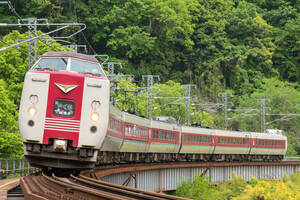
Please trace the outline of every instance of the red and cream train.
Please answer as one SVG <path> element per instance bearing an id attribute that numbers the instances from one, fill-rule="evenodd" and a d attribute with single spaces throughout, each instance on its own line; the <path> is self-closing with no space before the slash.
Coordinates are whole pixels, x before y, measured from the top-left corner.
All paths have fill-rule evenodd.
<path id="1" fill-rule="evenodd" d="M 98 61 L 94 57 L 82 54 L 66 52 L 50 52 L 43 55 L 37 62 L 26 74 L 23 89 L 19 115 L 19 126 L 24 147 L 24 154 L 31 164 L 36 166 L 68 169 L 91 168 L 96 164 L 119 162 L 188 161 L 207 161 L 211 160 L 218 161 L 245 160 L 281 160 L 286 153 L 287 145 L 287 138 L 279 131 L 273 131 L 266 133 L 228 131 L 187 126 L 183 126 L 173 122 L 161 120 L 158 116 L 157 120 L 151 120 L 124 112 L 109 103 L 109 81 Z"/>

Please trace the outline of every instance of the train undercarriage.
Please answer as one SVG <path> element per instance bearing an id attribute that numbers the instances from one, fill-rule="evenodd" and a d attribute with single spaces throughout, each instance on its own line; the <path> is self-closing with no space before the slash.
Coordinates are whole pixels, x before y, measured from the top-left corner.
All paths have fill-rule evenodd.
<path id="1" fill-rule="evenodd" d="M 167 153 L 146 153 L 124 152 L 112 152 L 106 151 L 108 152 L 99 152 L 96 165 L 119 163 L 143 162 L 176 162 L 174 161 L 183 162 L 205 162 L 212 161 L 220 162 L 241 161 L 279 161 L 283 159 L 283 155 L 256 155 L 224 154 L 189 154 Z"/>

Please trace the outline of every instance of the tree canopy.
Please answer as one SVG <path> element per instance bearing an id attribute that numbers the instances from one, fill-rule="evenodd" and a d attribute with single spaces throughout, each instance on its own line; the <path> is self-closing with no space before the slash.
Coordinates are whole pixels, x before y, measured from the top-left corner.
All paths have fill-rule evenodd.
<path id="1" fill-rule="evenodd" d="M 90 44 L 89 54 L 108 54 L 112 61 L 121 62 L 124 66 L 118 73 L 132 74 L 136 77 L 134 82 L 125 79 L 122 87 L 143 87 L 142 75 L 151 74 L 160 75 L 161 81 L 154 86 L 162 89 L 155 94 L 160 97 L 175 96 L 184 96 L 185 92 L 182 84 L 196 84 L 197 88 L 194 93 L 196 97 L 192 99 L 191 120 L 216 128 L 222 128 L 222 106 L 215 110 L 195 105 L 209 102 L 215 104 L 221 103 L 220 94 L 225 91 L 232 93 L 230 110 L 246 108 L 259 109 L 259 103 L 257 99 L 262 97 L 270 99 L 266 104 L 270 107 L 266 113 L 275 115 L 267 115 L 267 128 L 281 128 L 293 138 L 291 154 L 297 154 L 300 150 L 296 148 L 299 135 L 299 126 L 297 113 L 299 108 L 300 58 L 300 1 L 288 0 L 213 0 L 209 1 L 199 0 L 126 0 L 122 1 L 112 0 L 72 0 L 68 1 L 48 0 L 16 0 L 12 3 L 18 14 L 24 18 L 35 17 L 49 19 L 49 22 L 79 22 L 87 25 L 84 35 L 80 34 L 70 40 L 73 44 Z M 28 56 L 14 48 L 0 53 L 0 94 L 0 126 L 0 130 L 16 128 L 17 116 L 24 74 L 28 68 Z M 116 92 L 117 104 L 122 108 L 135 107 L 140 114 L 146 116 L 146 91 L 139 92 L 135 89 L 120 89 Z M 260 131 L 259 117 L 259 111 L 248 113 L 229 112 L 229 129 L 238 130 Z M 172 105 L 170 99 L 153 99 L 154 115 L 172 115 L 184 124 L 185 108 L 183 99 L 177 101 L 178 105 Z M 6 43 L 13 44 L 18 39 L 23 39 L 28 37 L 27 29 L 16 27 L 1 28 L 0 36 Z M 17 18 L 4 3 L 0 8 L 0 23 L 17 23 Z M 38 55 L 53 49 L 38 40 Z M 284 120 L 277 120 L 280 113 L 293 113 L 296 115 Z M 68 29 L 55 34 L 55 36 L 64 36 L 70 33 Z M 52 45 L 54 49 L 61 50 L 61 45 L 53 41 Z M 24 44 L 18 48 L 27 53 L 28 45 Z M 0 48 L 7 45 L 0 41 Z M 40 30 L 46 32 L 47 27 Z"/>

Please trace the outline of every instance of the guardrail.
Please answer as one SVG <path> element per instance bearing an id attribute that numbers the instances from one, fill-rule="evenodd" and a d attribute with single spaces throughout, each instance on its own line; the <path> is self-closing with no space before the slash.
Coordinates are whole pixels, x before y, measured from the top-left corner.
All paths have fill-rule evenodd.
<path id="1" fill-rule="evenodd" d="M 20 177 L 25 176 L 32 173 L 38 172 L 41 169 L 31 167 L 29 163 L 27 162 L 25 158 L 0 158 L 0 180 L 3 179 L 11 178 L 16 177 Z"/>
<path id="2" fill-rule="evenodd" d="M 282 160 L 287 161 L 300 161 L 300 157 L 284 157 L 284 159 Z"/>

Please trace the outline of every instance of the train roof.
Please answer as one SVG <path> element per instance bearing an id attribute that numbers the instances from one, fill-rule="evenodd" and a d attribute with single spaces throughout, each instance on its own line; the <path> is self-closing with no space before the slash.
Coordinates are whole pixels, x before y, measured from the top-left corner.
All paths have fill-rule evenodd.
<path id="1" fill-rule="evenodd" d="M 92 62 L 94 62 L 99 63 L 97 59 L 93 56 L 79 53 L 71 52 L 46 52 L 48 53 L 44 53 L 41 57 L 71 57 L 89 61 Z"/>

